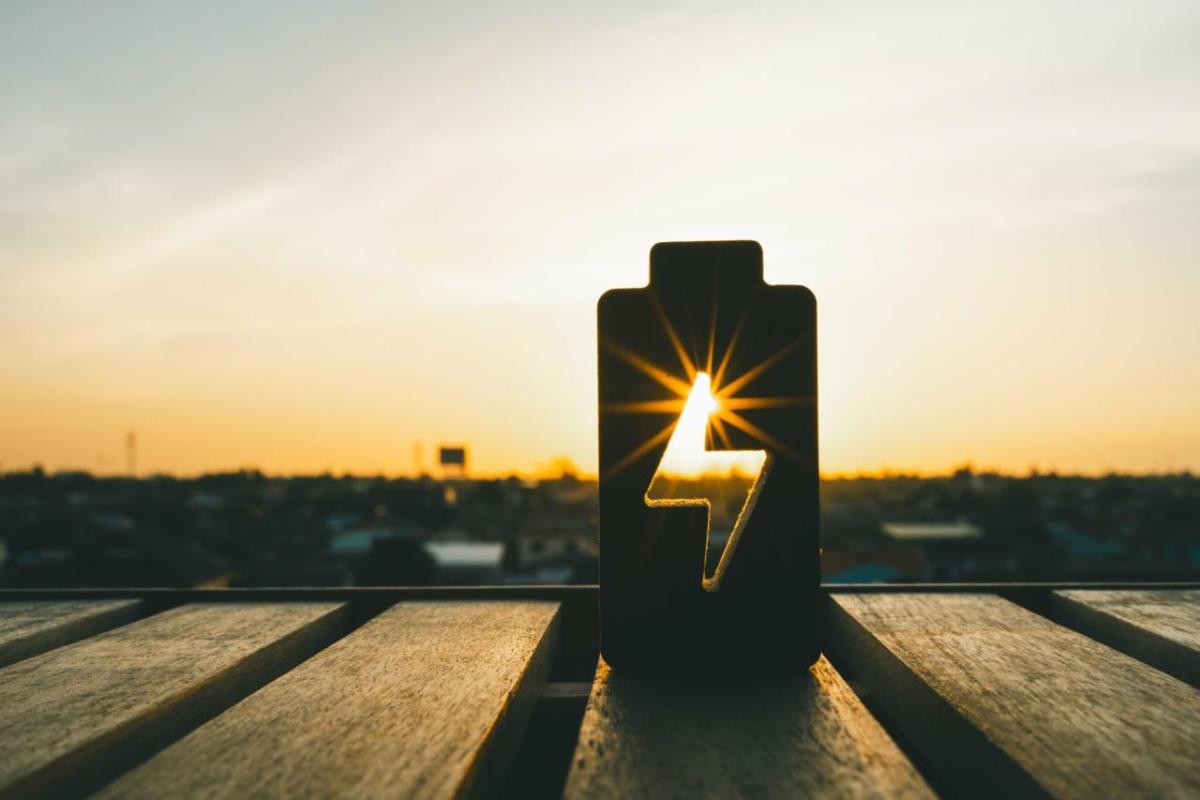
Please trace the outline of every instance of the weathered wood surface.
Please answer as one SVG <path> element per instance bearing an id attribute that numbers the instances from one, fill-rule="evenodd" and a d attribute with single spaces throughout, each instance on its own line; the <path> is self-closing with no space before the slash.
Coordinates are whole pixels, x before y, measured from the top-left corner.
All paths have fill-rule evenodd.
<path id="1" fill-rule="evenodd" d="M 545 681 L 556 634 L 558 603 L 542 601 L 414 601 L 395 605 L 350 635 L 180 740 L 106 789 L 103 797 L 208 797 L 455 797 L 495 788 Z"/>
<path id="2" fill-rule="evenodd" d="M 1192 684 L 1200 687 L 1200 590 L 1063 590 L 1054 593 L 1053 613 L 1056 619 L 1092 637 Z"/>
<path id="3" fill-rule="evenodd" d="M 950 786 L 967 796 L 1144 797 L 1200 797 L 1200 690 L 996 596 L 961 594 L 835 594 L 830 597 L 830 632 L 833 648 Z"/>
<path id="4" fill-rule="evenodd" d="M 929 787 L 840 676 L 823 657 L 809 671 L 795 676 L 709 685 L 625 675 L 601 663 L 586 711 L 565 793 L 567 798 L 660 797 L 833 797 L 933 797 Z"/>
<path id="5" fill-rule="evenodd" d="M 344 606 L 332 603 L 220 604 L 186 605 L 0 669 L 0 718 L 5 732 L 0 737 L 0 797 L 60 796 L 81 794 L 115 775 L 322 646 L 337 634 Z"/>
<path id="6" fill-rule="evenodd" d="M 141 605 L 139 600 L 85 600 L 81 601 L 22 601 L 0 602 L 0 667 L 78 640 L 107 629 L 130 622 L 139 616 Z"/>

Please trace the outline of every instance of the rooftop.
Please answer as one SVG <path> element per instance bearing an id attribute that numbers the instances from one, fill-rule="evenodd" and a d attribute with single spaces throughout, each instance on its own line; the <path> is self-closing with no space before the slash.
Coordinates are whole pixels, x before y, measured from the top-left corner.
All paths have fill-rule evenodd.
<path id="1" fill-rule="evenodd" d="M 981 538 L 983 533 L 979 528 L 965 521 L 955 522 L 923 522 L 917 523 L 883 522 L 881 528 L 885 534 L 895 539 L 905 541 L 929 541 L 971 539 Z"/>

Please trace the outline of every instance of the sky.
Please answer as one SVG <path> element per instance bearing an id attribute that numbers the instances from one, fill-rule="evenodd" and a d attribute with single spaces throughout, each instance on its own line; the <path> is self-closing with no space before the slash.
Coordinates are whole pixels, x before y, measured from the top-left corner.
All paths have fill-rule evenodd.
<path id="1" fill-rule="evenodd" d="M 1149 471 L 1200 469 L 1200 6 L 1193 2 L 912 2 L 560 3 L 72 2 L 8 0 L 0 11 L 0 467 L 123 471 L 125 432 L 138 432 L 138 471 L 188 473 L 253 466 L 269 472 L 412 472 L 417 442 L 429 467 L 436 444 L 468 442 L 474 472 L 536 471 L 565 456 L 587 472 L 596 469 L 595 301 L 608 287 L 645 285 L 649 249 L 656 241 L 747 238 L 763 243 L 767 282 L 806 284 L 818 296 L 821 466 L 826 473 L 890 470 L 944 471 L 964 461 L 1000 470 Z"/>

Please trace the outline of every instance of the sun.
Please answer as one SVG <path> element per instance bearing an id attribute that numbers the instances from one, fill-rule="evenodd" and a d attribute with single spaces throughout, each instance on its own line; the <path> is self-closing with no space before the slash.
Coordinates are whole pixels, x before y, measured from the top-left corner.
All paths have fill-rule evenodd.
<path id="1" fill-rule="evenodd" d="M 761 468 L 766 455 L 764 451 L 719 451 L 706 449 L 711 421 L 721 408 L 721 401 L 713 394 L 709 374 L 698 371 L 658 467 L 655 475 L 676 478 L 694 478 L 716 474 L 723 475 L 735 471 L 754 476 Z"/>
<path id="2" fill-rule="evenodd" d="M 691 356 L 656 299 L 655 304 L 665 334 L 679 362 L 679 369 L 666 368 L 610 338 L 602 338 L 599 346 L 670 392 L 673 397 L 651 400 L 602 403 L 601 414 L 636 414 L 669 415 L 670 420 L 654 434 L 602 470 L 601 480 L 621 472 L 667 443 L 655 475 L 690 479 L 713 474 L 729 474 L 732 470 L 753 475 L 759 473 L 767 452 L 799 462 L 805 459 L 785 442 L 778 440 L 742 413 L 753 410 L 811 406 L 815 398 L 796 396 L 748 396 L 743 393 L 756 379 L 782 362 L 789 354 L 808 340 L 803 337 L 792 341 L 735 377 L 727 375 L 746 319 L 747 307 L 721 354 L 716 349 L 715 317 L 710 325 L 706 358 L 698 363 Z M 763 450 L 735 451 L 730 433 L 735 427 L 743 437 L 760 444 Z M 726 450 L 707 450 L 708 442 L 720 442 Z"/>

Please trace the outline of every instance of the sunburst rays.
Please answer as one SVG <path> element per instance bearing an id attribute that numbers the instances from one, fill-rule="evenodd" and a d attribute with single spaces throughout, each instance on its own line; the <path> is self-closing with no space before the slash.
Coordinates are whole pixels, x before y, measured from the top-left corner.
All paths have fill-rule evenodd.
<path id="1" fill-rule="evenodd" d="M 668 440 L 675 426 L 675 421 L 673 420 L 652 437 L 622 458 L 614 465 L 610 469 L 607 474 L 616 474 L 647 454 L 660 444 Z"/>
<path id="2" fill-rule="evenodd" d="M 787 456 L 793 460 L 800 460 L 800 456 L 791 448 L 735 412 L 729 411 L 722 413 L 719 408 L 718 412 L 725 421 L 749 434 L 761 443 L 767 446 L 770 450 Z"/>
<path id="3" fill-rule="evenodd" d="M 733 427 L 750 436 L 772 452 L 796 460 L 802 457 L 792 448 L 746 418 L 741 412 L 769 409 L 810 407 L 814 398 L 797 396 L 755 396 L 738 394 L 808 341 L 808 337 L 791 341 L 766 358 L 732 378 L 726 379 L 744 329 L 750 306 L 744 308 L 720 357 L 716 357 L 716 327 L 717 295 L 715 286 L 702 370 L 692 359 L 656 295 L 650 292 L 653 307 L 686 379 L 607 338 L 601 341 L 601 346 L 636 370 L 671 391 L 676 397 L 660 400 L 602 404 L 601 413 L 630 414 L 663 414 L 672 417 L 666 426 L 606 470 L 605 475 L 615 474 L 626 468 L 669 439 L 698 374 L 702 371 L 709 375 L 717 405 L 710 418 L 709 442 L 719 442 L 723 449 L 734 449 L 728 427 Z"/>
<path id="4" fill-rule="evenodd" d="M 730 397 L 743 387 L 771 368 L 790 353 L 804 343 L 805 339 L 801 338 L 790 342 L 770 356 L 727 383 L 719 384 L 714 393 L 720 401 Z M 765 399 L 779 399 L 777 398 L 761 398 Z"/>
<path id="5" fill-rule="evenodd" d="M 716 371 L 712 376 L 714 386 L 720 387 L 724 386 L 724 378 L 739 340 L 749 312 L 749 305 L 743 308 L 730 340 L 720 361 Z M 715 340 L 715 312 L 712 331 L 710 337 Z"/>
<path id="6" fill-rule="evenodd" d="M 691 383 L 681 379 L 646 359 L 609 339 L 602 341 L 602 346 L 634 368 L 674 392 L 681 398 L 686 399 L 691 387 Z"/>
<path id="7" fill-rule="evenodd" d="M 651 288 L 650 295 L 654 307 L 666 334 L 679 359 L 681 365 L 687 377 L 688 391 L 695 378 L 698 370 L 690 358 L 677 333 L 667 317 L 659 299 Z"/>
<path id="8" fill-rule="evenodd" d="M 672 399 L 649 401 L 639 401 L 604 404 L 600 409 L 606 413 L 626 414 L 637 413 L 668 413 L 676 416 L 681 413 L 686 402 L 685 398 L 672 398 Z"/>

